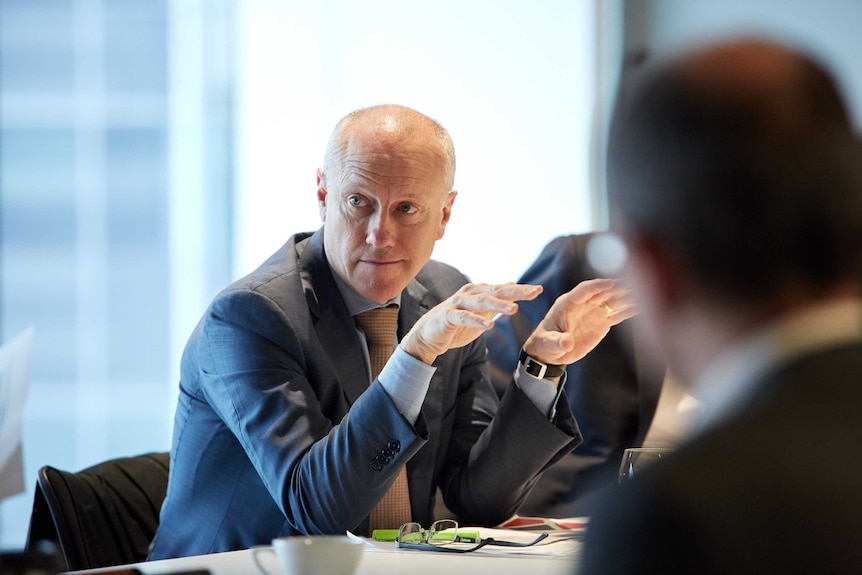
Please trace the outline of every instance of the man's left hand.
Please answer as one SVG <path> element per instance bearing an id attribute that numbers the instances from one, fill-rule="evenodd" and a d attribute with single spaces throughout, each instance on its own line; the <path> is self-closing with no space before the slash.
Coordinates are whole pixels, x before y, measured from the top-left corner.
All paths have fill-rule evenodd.
<path id="1" fill-rule="evenodd" d="M 588 354 L 607 334 L 611 327 L 635 315 L 637 311 L 629 290 L 623 286 L 619 280 L 607 279 L 595 279 L 582 282 L 570 291 L 559 297 L 524 345 L 525 352 L 533 358 L 547 364 L 571 364 Z"/>

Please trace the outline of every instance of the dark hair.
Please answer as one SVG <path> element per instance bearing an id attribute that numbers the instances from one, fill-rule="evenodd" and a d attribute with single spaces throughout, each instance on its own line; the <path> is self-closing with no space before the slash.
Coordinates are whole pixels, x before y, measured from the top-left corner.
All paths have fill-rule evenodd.
<path id="1" fill-rule="evenodd" d="M 613 123 L 608 153 L 608 189 L 613 226 L 620 217 L 629 226 L 668 245 L 708 290 L 725 300 L 755 302 L 769 297 L 783 286 L 797 284 L 816 288 L 847 277 L 862 278 L 862 189 L 860 145 L 852 133 L 847 112 L 831 76 L 813 60 L 777 46 L 763 43 L 741 43 L 714 47 L 660 67 L 646 75 L 618 107 Z M 781 66 L 762 79 L 739 60 L 753 49 L 767 51 Z"/>

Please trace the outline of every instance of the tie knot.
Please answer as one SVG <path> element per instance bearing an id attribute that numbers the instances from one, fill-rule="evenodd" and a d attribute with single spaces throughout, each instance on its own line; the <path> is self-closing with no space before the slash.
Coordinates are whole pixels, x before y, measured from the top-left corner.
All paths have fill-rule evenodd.
<path id="1" fill-rule="evenodd" d="M 367 341 L 371 344 L 378 345 L 392 345 L 397 332 L 398 316 L 399 308 L 394 306 L 373 309 L 361 313 L 356 316 L 356 321 L 365 333 Z"/>

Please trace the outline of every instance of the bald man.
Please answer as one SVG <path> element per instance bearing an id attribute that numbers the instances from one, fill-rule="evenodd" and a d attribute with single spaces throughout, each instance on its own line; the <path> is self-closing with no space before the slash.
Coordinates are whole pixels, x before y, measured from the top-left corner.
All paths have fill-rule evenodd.
<path id="1" fill-rule="evenodd" d="M 610 494 L 589 523 L 582 573 L 591 574 L 807 574 L 862 573 L 862 491 L 860 487 L 862 438 L 862 166 L 848 113 L 834 81 L 821 65 L 791 48 L 764 41 L 742 39 L 705 47 L 659 66 L 624 101 L 615 120 L 608 157 L 608 181 L 613 229 L 622 236 L 630 254 L 626 272 L 649 330 L 671 369 L 703 403 L 703 414 L 679 450 Z"/>
<path id="2" fill-rule="evenodd" d="M 298 233 L 256 270 L 216 296 L 191 336 L 183 355 L 168 489 L 150 559 L 225 551 L 269 543 L 274 537 L 301 534 L 369 533 L 373 527 L 395 529 L 408 520 L 430 526 L 437 487 L 463 524 L 495 525 L 513 515 L 541 472 L 582 440 L 565 398 L 561 399 L 564 366 L 585 356 L 615 324 L 634 314 L 627 292 L 610 279 L 585 282 L 560 298 L 511 363 L 513 382 L 501 401 L 490 384 L 483 337 L 497 314 L 515 314 L 517 301 L 533 299 L 541 286 L 471 284 L 457 270 L 429 259 L 436 241 L 442 237 L 453 210 L 455 157 L 450 136 L 439 124 L 413 110 L 399 106 L 377 106 L 352 113 L 338 123 L 327 146 L 323 170 L 317 172 L 317 200 L 323 226 L 314 233 Z M 377 326 L 389 322 L 396 333 L 377 335 Z"/>

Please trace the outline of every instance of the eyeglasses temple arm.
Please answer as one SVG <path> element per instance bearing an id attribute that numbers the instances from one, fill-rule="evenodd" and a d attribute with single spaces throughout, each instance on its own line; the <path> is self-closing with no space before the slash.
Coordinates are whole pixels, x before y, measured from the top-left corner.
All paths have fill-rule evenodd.
<path id="1" fill-rule="evenodd" d="M 537 538 L 530 542 L 517 542 L 496 540 L 492 538 L 482 539 L 483 543 L 492 545 L 514 547 L 528 547 L 536 544 L 548 537 L 548 533 L 543 531 Z"/>

